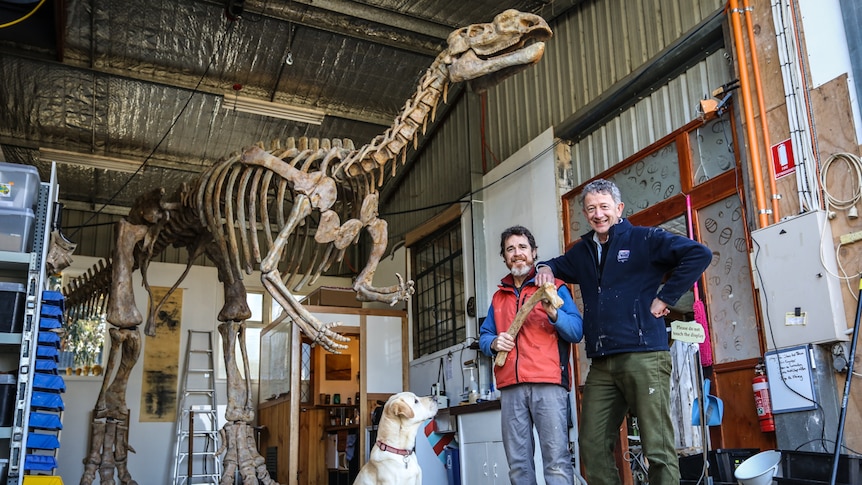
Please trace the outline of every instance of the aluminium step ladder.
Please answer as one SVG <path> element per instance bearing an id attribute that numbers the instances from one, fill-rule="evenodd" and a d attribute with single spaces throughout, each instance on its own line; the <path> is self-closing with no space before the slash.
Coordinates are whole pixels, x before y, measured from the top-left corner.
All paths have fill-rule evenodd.
<path id="1" fill-rule="evenodd" d="M 189 330 L 187 340 L 180 401 L 177 411 L 175 449 L 175 461 L 173 469 L 173 485 L 198 484 L 218 484 L 222 473 L 222 464 L 220 458 L 216 455 L 219 445 L 218 415 L 215 382 L 215 373 L 212 331 Z"/>

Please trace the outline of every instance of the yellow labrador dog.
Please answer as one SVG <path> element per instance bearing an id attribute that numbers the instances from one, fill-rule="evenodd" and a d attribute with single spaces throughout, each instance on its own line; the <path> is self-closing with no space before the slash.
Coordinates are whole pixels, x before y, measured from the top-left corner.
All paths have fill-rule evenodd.
<path id="1" fill-rule="evenodd" d="M 372 449 L 369 460 L 360 471 L 353 485 L 422 485 L 421 472 L 415 453 L 416 435 L 421 424 L 436 415 L 438 409 L 436 401 L 433 396 L 419 397 L 410 392 L 401 392 L 390 397 L 384 406 L 378 427 L 377 440 Z"/>

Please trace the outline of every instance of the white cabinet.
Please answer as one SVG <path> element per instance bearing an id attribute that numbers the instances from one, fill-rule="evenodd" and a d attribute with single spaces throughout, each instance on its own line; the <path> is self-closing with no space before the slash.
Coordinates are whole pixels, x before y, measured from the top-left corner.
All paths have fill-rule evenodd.
<path id="1" fill-rule="evenodd" d="M 508 476 L 509 470 L 503 446 L 501 441 L 482 443 L 466 443 L 461 446 L 460 452 L 462 476 L 462 484 L 510 484 Z"/>
<path id="2" fill-rule="evenodd" d="M 501 419 L 498 400 L 483 403 L 450 408 L 450 413 L 457 414 L 458 430 L 458 440 L 460 445 L 461 479 L 462 485 L 471 485 L 510 484 L 508 464 L 502 441 L 501 426 Z M 537 483 L 541 485 L 545 483 L 542 472 L 541 452 L 537 446 L 534 458 L 537 475 Z M 538 442 L 534 429 L 534 439 Z"/>

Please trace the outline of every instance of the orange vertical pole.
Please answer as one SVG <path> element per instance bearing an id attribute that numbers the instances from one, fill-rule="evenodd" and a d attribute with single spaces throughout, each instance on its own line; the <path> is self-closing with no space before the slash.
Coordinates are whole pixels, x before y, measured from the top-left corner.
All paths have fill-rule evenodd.
<path id="1" fill-rule="evenodd" d="M 779 221 L 780 217 L 779 201 L 780 197 L 778 193 L 774 166 L 771 149 L 771 143 L 766 115 L 765 103 L 759 66 L 754 38 L 753 23 L 751 16 L 751 11 L 749 0 L 743 0 L 743 7 L 746 24 L 752 67 L 752 71 L 754 83 L 758 100 L 758 105 L 764 150 L 766 154 L 772 205 L 772 222 L 775 223 Z"/>
<path id="2" fill-rule="evenodd" d="M 738 54 L 740 84 L 740 96 L 742 101 L 745 124 L 748 151 L 754 175 L 753 180 L 754 185 L 759 223 L 759 227 L 765 227 L 769 225 L 767 205 L 765 198 L 761 163 L 759 152 L 755 145 L 757 138 L 754 122 L 754 117 L 750 97 L 750 83 L 746 59 Z M 738 53 L 742 52 L 743 40 L 741 22 L 739 15 L 738 0 L 729 0 L 728 7 L 728 14 L 730 18 L 734 42 Z"/>

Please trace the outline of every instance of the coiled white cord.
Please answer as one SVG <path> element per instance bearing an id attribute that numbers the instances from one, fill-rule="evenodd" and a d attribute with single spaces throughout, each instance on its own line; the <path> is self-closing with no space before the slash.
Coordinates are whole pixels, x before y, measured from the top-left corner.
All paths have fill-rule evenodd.
<path id="1" fill-rule="evenodd" d="M 858 217 L 855 207 L 856 203 L 862 198 L 862 160 L 854 154 L 848 153 L 837 153 L 830 156 L 822 165 L 820 172 L 821 185 L 825 198 L 827 212 L 832 218 L 832 208 L 842 210 L 848 210 L 851 218 Z M 855 186 L 850 197 L 846 199 L 837 198 L 827 189 L 827 176 L 832 164 L 837 161 L 843 161 L 849 168 L 848 177 Z"/>

